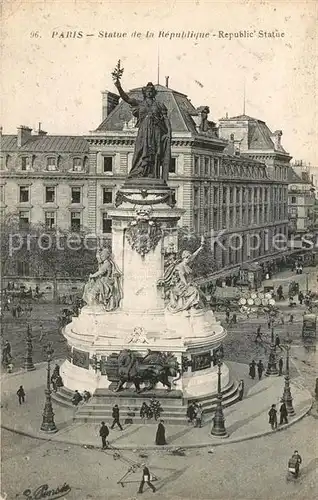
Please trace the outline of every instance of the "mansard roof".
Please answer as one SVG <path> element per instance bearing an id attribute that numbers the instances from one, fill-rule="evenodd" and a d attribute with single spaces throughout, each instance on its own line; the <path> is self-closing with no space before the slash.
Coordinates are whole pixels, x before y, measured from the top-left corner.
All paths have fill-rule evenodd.
<path id="1" fill-rule="evenodd" d="M 173 131 L 178 132 L 190 132 L 197 135 L 195 124 L 191 116 L 192 113 L 196 113 L 196 109 L 189 100 L 186 95 L 161 85 L 154 85 L 157 92 L 156 99 L 167 107 Z M 117 106 L 113 110 L 96 129 L 97 132 L 104 131 L 122 131 L 125 122 L 129 122 L 132 117 L 130 105 L 121 100 Z M 142 92 L 142 88 L 135 88 L 128 92 L 128 96 L 141 100 L 143 99 Z"/>
<path id="2" fill-rule="evenodd" d="M 3 152 L 14 152 L 47 153 L 45 152 L 52 153 L 88 153 L 89 149 L 89 144 L 83 137 L 77 136 L 43 135 L 32 135 L 20 148 L 17 144 L 17 135 L 5 135 L 0 136 L 0 150 Z"/>
<path id="3" fill-rule="evenodd" d="M 295 171 L 291 166 L 289 169 L 288 167 L 288 180 L 289 184 L 308 184 L 313 185 L 309 177 L 307 180 L 299 175 Z"/>
<path id="4" fill-rule="evenodd" d="M 248 150 L 272 150 L 279 151 L 283 153 L 287 153 L 281 144 L 275 145 L 273 138 L 274 135 L 264 121 L 257 118 L 252 117 L 248 115 L 244 114 L 228 118 L 222 118 L 221 122 L 222 121 L 230 121 L 234 120 L 239 121 L 247 121 L 248 131 Z"/>

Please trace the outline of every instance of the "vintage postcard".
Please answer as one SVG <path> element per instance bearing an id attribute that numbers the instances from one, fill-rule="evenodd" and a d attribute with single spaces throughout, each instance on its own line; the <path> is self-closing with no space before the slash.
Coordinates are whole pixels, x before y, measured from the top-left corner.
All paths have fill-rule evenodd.
<path id="1" fill-rule="evenodd" d="M 1 0 L 0 185 L 1 277 L 0 285 L 1 345 L 1 499 L 49 499 L 86 500 L 152 498 L 169 499 L 270 500 L 317 498 L 317 316 L 318 312 L 317 1 L 151 0 Z"/>

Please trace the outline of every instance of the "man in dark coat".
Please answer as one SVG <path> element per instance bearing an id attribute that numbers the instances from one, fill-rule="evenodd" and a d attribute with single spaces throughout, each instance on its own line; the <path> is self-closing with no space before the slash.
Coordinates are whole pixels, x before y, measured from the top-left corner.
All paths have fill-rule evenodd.
<path id="1" fill-rule="evenodd" d="M 23 386 L 21 385 L 18 390 L 17 392 L 18 400 L 20 405 L 25 402 L 25 392 Z"/>
<path id="2" fill-rule="evenodd" d="M 122 430 L 123 430 L 122 426 L 119 420 L 119 408 L 117 404 L 113 407 L 112 412 L 113 422 L 111 426 L 111 429 L 113 429 L 116 423 L 119 428 L 119 429 Z"/>
<path id="3" fill-rule="evenodd" d="M 79 406 L 78 405 L 83 399 L 82 395 L 80 394 L 78 390 L 75 390 L 72 400 L 72 404 L 75 406 Z"/>
<path id="4" fill-rule="evenodd" d="M 102 449 L 106 449 L 107 447 L 107 440 L 106 440 L 109 434 L 109 430 L 107 426 L 104 421 L 102 421 L 99 433 L 101 437 L 102 441 Z"/>
<path id="5" fill-rule="evenodd" d="M 288 423 L 288 419 L 287 418 L 288 414 L 285 402 L 283 402 L 280 407 L 280 420 L 279 425 L 286 424 Z"/>
<path id="6" fill-rule="evenodd" d="M 243 399 L 244 391 L 244 381 L 242 380 L 240 380 L 238 387 L 239 400 L 241 401 Z"/>
<path id="7" fill-rule="evenodd" d="M 165 421 L 161 420 L 160 421 L 157 428 L 155 444 L 158 445 L 166 445 L 165 430 L 163 423 Z"/>
<path id="8" fill-rule="evenodd" d="M 271 426 L 272 430 L 278 429 L 277 428 L 277 413 L 276 406 L 274 403 L 271 407 L 271 408 L 268 413 L 269 417 L 269 422 Z"/>
<path id="9" fill-rule="evenodd" d="M 277 334 L 276 336 L 275 341 L 275 347 L 278 347 L 281 351 L 282 349 L 282 348 L 280 344 L 280 338 Z"/>
<path id="10" fill-rule="evenodd" d="M 257 365 L 258 374 L 259 380 L 261 380 L 263 372 L 264 372 L 264 366 L 261 360 L 260 359 Z"/>
<path id="11" fill-rule="evenodd" d="M 283 365 L 283 360 L 280 356 L 279 362 L 278 360 L 279 373 L 280 377 L 282 375 Z"/>
<path id="12" fill-rule="evenodd" d="M 187 415 L 188 421 L 192 423 L 195 417 L 196 411 L 195 407 L 193 403 L 194 402 L 191 402 L 188 407 L 187 411 Z"/>
<path id="13" fill-rule="evenodd" d="M 256 372 L 256 364 L 254 360 L 253 359 L 249 366 L 249 373 L 250 377 L 254 380 Z"/>
<path id="14" fill-rule="evenodd" d="M 141 494 L 143 493 L 143 488 L 145 483 L 149 484 L 148 485 L 152 490 L 154 493 L 156 490 L 156 489 L 150 481 L 150 472 L 148 468 L 145 464 L 142 464 L 143 469 L 142 478 L 139 488 L 138 493 Z"/>

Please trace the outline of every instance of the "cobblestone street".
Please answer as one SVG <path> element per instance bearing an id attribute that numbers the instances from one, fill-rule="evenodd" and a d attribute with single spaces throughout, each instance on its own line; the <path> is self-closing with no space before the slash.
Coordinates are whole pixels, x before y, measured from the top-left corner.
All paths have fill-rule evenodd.
<path id="1" fill-rule="evenodd" d="M 159 477 L 155 484 L 158 490 L 157 496 L 163 500 L 195 498 L 199 499 L 231 500 L 306 499 L 310 500 L 316 498 L 317 488 L 317 470 L 318 458 L 316 442 L 314 438 L 317 434 L 317 420 L 309 416 L 285 431 L 251 441 L 214 448 L 213 453 L 209 453 L 208 449 L 200 450 L 186 450 L 185 456 L 175 456 L 166 451 L 148 451 L 141 454 L 128 451 L 121 452 L 116 460 L 113 452 L 89 449 L 81 447 L 41 441 L 24 437 L 4 431 L 2 435 L 2 475 L 2 494 L 7 493 L 8 499 L 23 498 L 22 493 L 27 488 L 33 489 L 47 483 L 51 489 L 67 482 L 72 490 L 65 498 L 77 500 L 100 499 L 134 499 L 136 495 L 141 475 L 139 471 L 131 475 L 124 488 L 116 483 L 127 471 L 131 460 L 138 463 L 148 462 L 151 472 Z M 303 463 L 301 476 L 297 482 L 286 482 L 288 459 L 295 448 L 302 454 Z M 145 489 L 143 498 L 153 498 L 153 493 Z"/>

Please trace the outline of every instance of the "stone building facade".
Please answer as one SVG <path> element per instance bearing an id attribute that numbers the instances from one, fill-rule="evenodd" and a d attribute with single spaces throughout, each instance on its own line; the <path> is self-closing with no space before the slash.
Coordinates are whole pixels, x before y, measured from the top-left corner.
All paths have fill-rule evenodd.
<path id="1" fill-rule="evenodd" d="M 208 106 L 195 107 L 185 95 L 161 85 L 156 85 L 157 99 L 166 105 L 172 125 L 172 158 L 169 174 L 169 186 L 175 190 L 177 206 L 186 210 L 180 222 L 181 226 L 188 228 L 189 233 L 204 234 L 209 242 L 217 265 L 212 271 L 230 272 L 246 261 L 269 261 L 280 257 L 285 252 L 273 243 L 276 234 L 288 235 L 288 173 L 290 157 L 283 149 L 280 142 L 281 133 L 271 134 L 264 123 L 247 117 L 221 120 L 218 128 L 209 118 Z M 114 208 L 116 192 L 123 182 L 131 166 L 135 139 L 137 133 L 136 122 L 129 105 L 110 92 L 102 92 L 103 121 L 91 134 L 84 137 L 56 136 L 48 135 L 40 129 L 34 135 L 28 127 L 19 127 L 17 135 L 2 135 L 1 156 L 1 199 L 0 210 L 4 212 L 17 211 L 22 222 L 45 223 L 48 228 L 59 227 L 75 231 L 82 230 L 107 237 L 111 232 L 112 222 L 108 212 Z M 141 98 L 141 88 L 130 91 L 131 96 Z M 246 143 L 246 136 L 254 139 Z"/>

